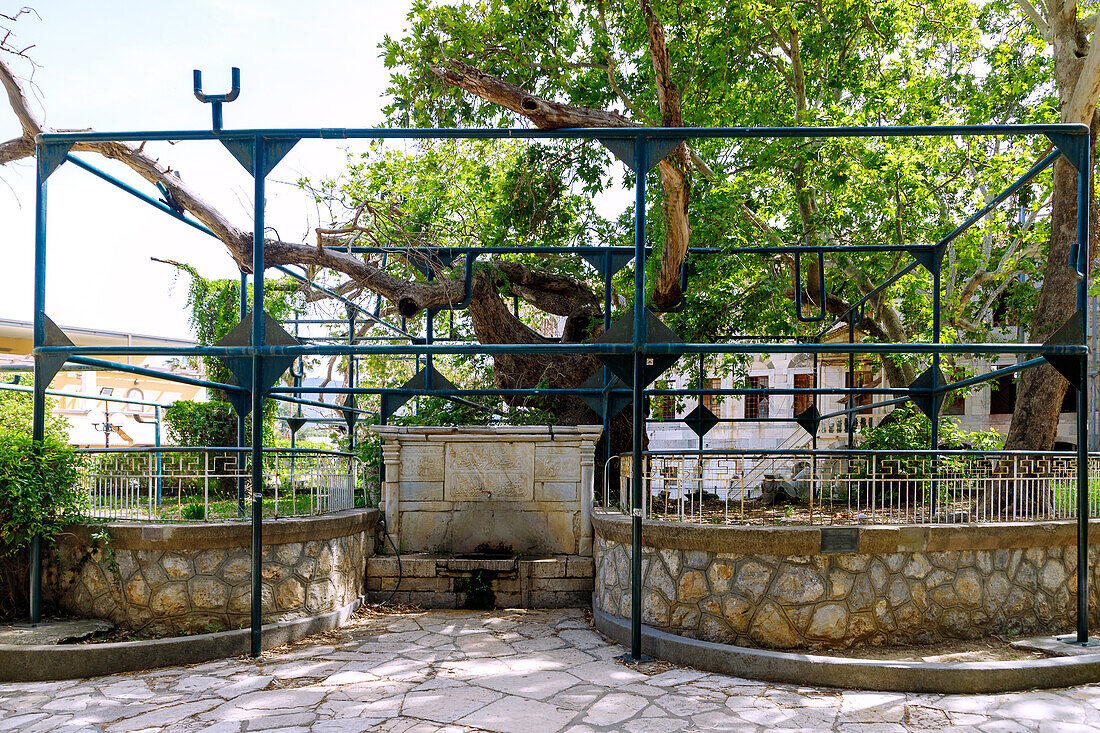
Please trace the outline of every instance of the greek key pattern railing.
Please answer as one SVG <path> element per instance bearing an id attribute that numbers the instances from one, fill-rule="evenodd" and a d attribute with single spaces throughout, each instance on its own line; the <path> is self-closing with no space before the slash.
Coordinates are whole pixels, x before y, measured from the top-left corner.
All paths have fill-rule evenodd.
<path id="1" fill-rule="evenodd" d="M 251 510 L 252 491 L 250 454 L 247 449 L 225 448 L 170 448 L 154 449 L 84 449 L 80 482 L 87 495 L 89 516 L 102 518 L 160 522 L 201 521 L 226 521 L 247 518 Z M 315 515 L 351 508 L 366 502 L 357 458 L 351 454 L 316 450 L 267 449 L 263 452 L 264 484 L 261 489 L 263 513 L 266 518 Z M 239 509 L 238 496 L 243 496 L 244 512 Z"/>
<path id="2" fill-rule="evenodd" d="M 969 523 L 1066 519 L 1077 517 L 1076 455 L 1069 453 L 1009 452 L 882 452 L 800 451 L 787 454 L 742 452 L 645 456 L 643 470 L 644 515 L 648 519 L 745 525 Z M 618 496 L 605 495 L 605 502 L 628 511 L 632 473 L 631 456 L 622 456 Z M 1100 514 L 1100 455 L 1091 455 L 1089 469 L 1089 516 Z"/>

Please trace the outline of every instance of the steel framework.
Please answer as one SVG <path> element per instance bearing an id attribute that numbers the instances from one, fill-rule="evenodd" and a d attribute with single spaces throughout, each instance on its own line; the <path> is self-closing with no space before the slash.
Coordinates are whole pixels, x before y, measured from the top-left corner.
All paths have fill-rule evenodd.
<path id="1" fill-rule="evenodd" d="M 354 395 L 380 395 L 382 422 L 413 395 L 433 395 L 456 399 L 476 395 L 576 396 L 588 402 L 608 426 L 612 415 L 631 403 L 633 466 L 643 465 L 644 397 L 669 393 L 647 386 L 682 355 L 798 352 L 816 354 L 912 354 L 930 356 L 931 366 L 906 389 L 848 389 L 844 391 L 886 397 L 872 407 L 912 401 L 933 420 L 930 453 L 937 452 L 940 406 L 948 392 L 1050 361 L 1077 389 L 1077 644 L 1088 644 L 1088 458 L 1086 306 L 1089 228 L 1088 220 L 1090 152 L 1088 126 L 1079 124 L 780 128 L 602 128 L 548 130 L 481 128 L 444 129 L 336 128 L 284 129 L 222 129 L 222 105 L 237 98 L 240 73 L 234 68 L 232 92 L 221 95 L 203 94 L 200 72 L 195 71 L 194 95 L 213 109 L 211 130 L 43 133 L 36 137 L 34 340 L 35 379 L 33 439 L 43 440 L 45 395 L 52 377 L 67 363 L 145 374 L 226 391 L 237 409 L 242 437 L 247 413 L 260 414 L 265 397 L 332 408 L 330 404 L 289 396 L 328 391 L 349 395 L 343 414 L 352 429 L 359 410 Z M 345 300 L 352 323 L 357 316 L 382 323 L 395 337 L 373 343 L 302 345 L 264 312 L 264 209 L 266 177 L 300 140 L 399 139 L 467 139 L 542 140 L 561 139 L 597 140 L 635 172 L 634 246 L 430 249 L 420 253 L 427 261 L 447 266 L 461 256 L 466 297 L 451 309 L 467 306 L 473 265 L 478 255 L 499 252 L 551 252 L 581 256 L 596 267 L 605 283 L 604 336 L 591 343 L 509 344 L 437 343 L 431 329 L 436 310 L 426 312 L 425 337 L 416 339 L 370 310 Z M 868 299 L 921 266 L 929 271 L 932 279 L 932 343 L 682 343 L 646 305 L 646 173 L 686 139 L 782 139 L 996 136 L 1047 136 L 1055 149 L 935 245 L 787 246 L 736 248 L 724 252 L 762 255 L 793 252 L 800 271 L 800 255 L 816 256 L 819 273 L 823 273 L 827 253 L 908 251 L 914 261 L 861 298 L 830 324 L 822 303 L 818 315 L 804 316 L 800 282 L 795 285 L 797 318 L 827 324 L 821 335 L 843 321 L 851 328 Z M 254 194 L 251 309 L 241 288 L 241 323 L 220 345 L 191 347 L 77 347 L 46 316 L 47 179 L 66 160 L 205 233 L 214 234 L 166 196 L 160 201 L 69 154 L 74 145 L 87 142 L 210 141 L 221 142 L 254 179 Z M 1063 155 L 1078 170 L 1077 238 L 1068 265 L 1077 281 L 1077 313 L 1046 343 L 941 343 L 940 270 L 946 246 Z M 432 367 L 432 356 L 447 354 L 516 354 L 596 354 L 606 365 L 591 381 L 574 389 L 457 389 Z M 308 355 L 345 355 L 351 359 L 360 354 L 423 356 L 426 368 L 400 388 L 350 386 L 330 389 L 273 386 L 296 358 Z M 261 653 L 261 593 L 263 449 L 262 420 L 251 424 L 252 654 Z M 186 378 L 100 358 L 134 355 L 212 356 L 224 359 L 234 376 L 233 385 Z M 643 505 L 643 471 L 633 471 L 631 489 L 632 539 L 632 630 L 630 658 L 641 658 L 641 561 Z M 1017 365 L 949 384 L 938 366 L 944 354 L 1025 354 L 1033 357 Z M 634 259 L 633 310 L 612 324 L 610 276 Z M 34 542 L 31 555 L 30 620 L 40 620 L 41 544 Z M 833 415 L 820 415 L 813 406 L 793 419 L 813 436 L 821 420 L 867 408 L 850 404 Z M 797 393 L 817 396 L 831 391 L 817 388 L 801 390 L 680 390 L 677 394 Z M 354 247 L 353 252 L 405 253 L 404 248 Z M 322 289 L 286 267 L 275 269 Z M 244 479 L 238 484 L 241 509 L 245 509 Z M 696 418 L 702 431 L 707 416 L 699 414 Z"/>

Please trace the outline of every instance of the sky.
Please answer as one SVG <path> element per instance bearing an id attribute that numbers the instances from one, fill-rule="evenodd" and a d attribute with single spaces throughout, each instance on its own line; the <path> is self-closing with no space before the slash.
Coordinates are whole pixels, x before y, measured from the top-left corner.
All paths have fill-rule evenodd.
<path id="1" fill-rule="evenodd" d="M 28 53 L 40 67 L 33 70 L 32 101 L 49 126 L 61 129 L 131 130 L 210 129 L 210 109 L 192 96 L 192 69 L 202 69 L 204 88 L 210 93 L 228 92 L 232 65 L 242 69 L 240 98 L 224 107 L 225 127 L 368 127 L 381 123 L 388 76 L 376 49 L 384 34 L 401 35 L 409 1 L 193 0 L 184 3 L 46 0 L 33 4 L 42 20 L 26 15 L 17 23 L 15 45 L 35 45 Z M 150 261 L 150 257 L 188 262 L 207 277 L 237 277 L 237 270 L 220 242 L 165 215 L 68 163 L 50 177 L 48 187 L 47 315 L 59 324 L 178 337 L 190 336 L 185 305 L 187 284 L 170 266 Z M 31 319 L 33 303 L 34 167 L 30 159 L 0 168 L 0 248 L 5 253 L 0 274 L 0 318 Z M 301 141 L 268 177 L 266 221 L 284 240 L 309 241 L 318 217 L 314 206 L 293 184 L 302 174 L 315 178 L 340 174 L 352 142 Z M 218 142 L 148 144 L 145 150 L 178 171 L 184 180 L 240 227 L 251 230 L 252 179 Z M 90 153 L 81 157 L 152 195 L 157 191 L 127 169 Z M 6 106 L 0 107 L 0 140 L 19 136 L 19 124 Z M 15 68 L 23 77 L 32 71 L 26 65 Z"/>

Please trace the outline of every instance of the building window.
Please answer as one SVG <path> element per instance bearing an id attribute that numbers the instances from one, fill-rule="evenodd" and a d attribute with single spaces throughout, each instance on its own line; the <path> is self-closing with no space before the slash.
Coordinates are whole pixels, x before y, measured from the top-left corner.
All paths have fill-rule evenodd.
<path id="1" fill-rule="evenodd" d="M 722 417 L 721 411 L 723 400 L 722 395 L 704 394 L 701 399 L 701 404 L 712 412 L 715 416 Z M 721 389 L 721 379 L 707 379 L 704 383 L 704 389 L 711 390 Z"/>
<path id="2" fill-rule="evenodd" d="M 869 368 L 859 368 L 855 375 L 855 381 L 854 388 L 859 389 L 868 389 L 877 386 L 877 382 L 874 377 L 873 370 Z M 855 395 L 855 407 L 865 407 L 867 408 L 859 410 L 858 414 L 872 414 L 872 409 L 870 406 L 874 401 L 876 395 L 863 393 Z M 845 384 L 846 388 L 852 388 L 852 374 L 846 371 L 845 378 Z"/>
<path id="3" fill-rule="evenodd" d="M 670 395 L 659 395 L 651 398 L 651 413 L 654 420 L 673 420 L 675 417 L 675 398 Z M 657 389 L 666 390 L 672 388 L 668 381 L 658 381 L 655 386 Z"/>
<path id="4" fill-rule="evenodd" d="M 745 418 L 750 420 L 767 418 L 769 415 L 769 406 L 768 395 L 761 393 L 746 394 L 745 401 Z M 768 376 L 748 377 L 748 387 L 751 389 L 768 389 Z"/>
<path id="5" fill-rule="evenodd" d="M 1011 374 L 994 380 L 991 385 L 990 406 L 990 415 L 1010 414 L 1014 412 L 1016 397 L 1016 384 Z"/>
<path id="6" fill-rule="evenodd" d="M 809 394 L 795 394 L 793 402 L 793 414 L 796 415 L 803 413 L 813 404 L 813 395 Z M 813 375 L 809 374 L 794 374 L 794 389 L 811 389 L 813 384 Z"/>

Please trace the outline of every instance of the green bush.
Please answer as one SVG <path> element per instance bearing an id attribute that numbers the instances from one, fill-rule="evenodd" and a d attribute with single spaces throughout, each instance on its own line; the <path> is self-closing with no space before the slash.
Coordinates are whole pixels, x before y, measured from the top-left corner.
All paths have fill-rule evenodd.
<path id="1" fill-rule="evenodd" d="M 205 505 L 197 503 L 192 503 L 184 506 L 181 511 L 181 515 L 183 519 L 200 521 L 205 519 Z"/>
<path id="2" fill-rule="evenodd" d="M 864 431 L 860 448 L 871 450 L 890 450 L 897 451 L 928 450 L 931 444 L 931 420 L 909 403 L 894 410 L 873 428 Z M 1003 445 L 1004 438 L 994 430 L 967 433 L 959 430 L 957 424 L 949 417 L 941 417 L 939 427 L 939 443 L 942 450 L 999 450 Z"/>
<path id="3" fill-rule="evenodd" d="M 70 446 L 52 437 L 47 437 L 37 448 L 29 436 L 15 433 L 0 433 L 0 555 L 11 554 L 27 546 L 36 534 L 51 542 L 65 525 L 81 517 L 86 497 L 77 487 L 80 459 Z"/>
<path id="4" fill-rule="evenodd" d="M 166 410 L 163 417 L 169 439 L 177 445 L 192 446 L 230 446 L 238 444 L 236 434 L 237 418 L 232 406 L 225 402 L 198 402 L 181 400 L 175 402 Z"/>
<path id="5" fill-rule="evenodd" d="M 0 391 L 0 434 L 13 433 L 31 434 L 32 428 L 33 402 L 32 393 L 5 389 Z M 51 397 L 46 397 L 45 434 L 61 441 L 67 441 L 69 424 L 65 417 L 53 413 L 54 401 Z M 31 387 L 33 382 L 24 375 L 19 384 L 24 387 Z M 0 379 L 5 383 L 12 383 L 7 379 Z"/>

